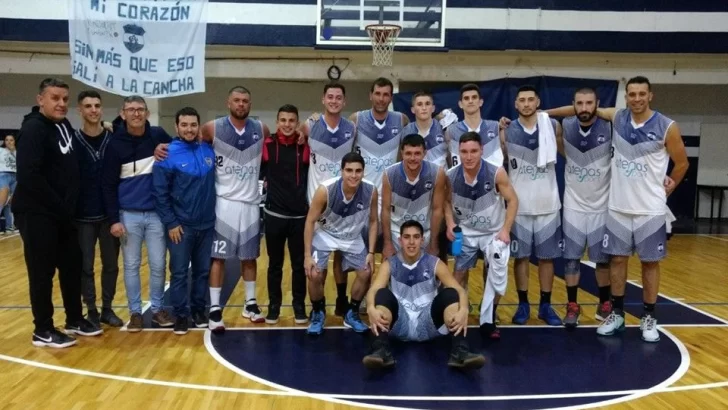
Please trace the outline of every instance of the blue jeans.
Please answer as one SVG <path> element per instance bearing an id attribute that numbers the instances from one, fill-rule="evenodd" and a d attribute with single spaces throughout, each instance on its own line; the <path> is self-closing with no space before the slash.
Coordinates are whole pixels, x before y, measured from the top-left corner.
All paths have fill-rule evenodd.
<path id="1" fill-rule="evenodd" d="M 177 244 L 173 243 L 167 235 L 167 244 L 170 254 L 170 269 L 171 273 L 170 286 L 170 295 L 171 303 L 174 308 L 174 316 L 179 317 L 189 317 L 191 313 L 204 313 L 205 308 L 208 285 L 214 227 L 203 230 L 197 230 L 187 226 L 182 226 L 183 232 L 181 241 Z M 188 274 L 191 261 L 191 292 L 188 285 Z M 188 294 L 190 294 L 190 306 L 188 306 Z"/>
<path id="2" fill-rule="evenodd" d="M 124 266 L 124 280 L 130 313 L 142 313 L 140 270 L 142 251 L 142 243 L 146 244 L 149 269 L 150 270 L 149 289 L 152 313 L 162 311 L 165 281 L 166 249 L 166 230 L 156 212 L 152 211 L 141 212 L 121 210 L 120 219 L 126 230 L 126 238 L 122 238 L 121 244 Z"/>
<path id="3" fill-rule="evenodd" d="M 0 172 L 0 190 L 4 188 L 8 188 L 8 192 L 7 203 L 0 203 L 0 215 L 5 216 L 5 229 L 10 229 L 14 228 L 14 220 L 13 215 L 11 212 L 10 200 L 15 190 L 17 184 L 16 179 L 16 174 L 13 172 Z"/>

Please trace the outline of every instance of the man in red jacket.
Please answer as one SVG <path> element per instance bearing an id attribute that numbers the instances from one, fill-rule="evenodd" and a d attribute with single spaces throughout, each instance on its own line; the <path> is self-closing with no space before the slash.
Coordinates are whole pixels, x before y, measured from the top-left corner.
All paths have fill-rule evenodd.
<path id="1" fill-rule="evenodd" d="M 291 105 L 284 105 L 278 111 L 276 133 L 266 138 L 263 150 L 263 154 L 261 175 L 267 183 L 267 193 L 264 210 L 266 247 L 269 259 L 268 277 L 269 308 L 265 321 L 269 324 L 278 323 L 282 301 L 281 285 L 284 256 L 284 246 L 287 240 L 291 260 L 292 278 L 293 307 L 295 322 L 299 324 L 306 323 L 308 319 L 305 311 L 306 279 L 304 268 L 304 245 L 303 236 L 306 217 L 308 211 L 307 184 L 310 152 L 307 144 L 298 144 L 298 134 L 296 130 L 299 124 L 297 107 Z"/>

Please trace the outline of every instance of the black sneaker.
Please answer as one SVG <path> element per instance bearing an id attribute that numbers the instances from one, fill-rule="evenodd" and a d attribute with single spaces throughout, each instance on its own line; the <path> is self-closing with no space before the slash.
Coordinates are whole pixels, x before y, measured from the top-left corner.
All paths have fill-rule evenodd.
<path id="1" fill-rule="evenodd" d="M 178 335 L 183 335 L 188 333 L 189 325 L 189 319 L 186 317 L 177 317 L 174 326 L 173 332 Z"/>
<path id="2" fill-rule="evenodd" d="M 269 305 L 268 310 L 267 316 L 265 318 L 265 323 L 268 324 L 277 324 L 279 320 L 280 312 L 280 306 L 276 305 Z"/>
<path id="3" fill-rule="evenodd" d="M 103 330 L 88 320 L 84 319 L 80 319 L 79 321 L 73 324 L 66 324 L 64 329 L 66 333 L 79 335 L 84 336 L 96 336 L 102 334 Z"/>
<path id="4" fill-rule="evenodd" d="M 306 324 L 308 321 L 308 317 L 306 313 L 306 310 L 305 305 L 301 304 L 299 305 L 295 305 L 293 306 L 294 314 L 294 320 L 296 324 Z"/>
<path id="5" fill-rule="evenodd" d="M 448 366 L 456 368 L 467 369 L 477 369 L 482 367 L 485 363 L 485 358 L 483 355 L 474 353 L 471 352 L 466 341 L 457 341 L 453 340 L 453 344 L 448 362 Z"/>
<path id="6" fill-rule="evenodd" d="M 122 327 L 124 323 L 115 313 L 112 309 L 108 308 L 103 308 L 100 317 L 100 322 L 108 325 L 112 327 Z"/>
<path id="7" fill-rule="evenodd" d="M 208 326 L 208 319 L 206 315 L 201 312 L 197 312 L 192 314 L 192 317 L 195 327 L 200 328 L 207 328 Z"/>
<path id="8" fill-rule="evenodd" d="M 88 309 L 86 319 L 90 322 L 96 326 L 100 328 L 101 326 L 100 316 L 98 310 L 94 308 L 92 309 Z"/>
<path id="9" fill-rule="evenodd" d="M 68 335 L 54 328 L 52 331 L 38 332 L 33 332 L 32 341 L 33 346 L 40 347 L 65 348 L 75 345 L 78 341 L 73 337 Z"/>
<path id="10" fill-rule="evenodd" d="M 388 341 L 376 338 L 372 345 L 371 352 L 363 358 L 362 363 L 369 369 L 382 369 L 389 368 L 395 365 L 396 362 L 393 356 Z"/>
<path id="11" fill-rule="evenodd" d="M 345 317 L 347 313 L 350 308 L 349 300 L 345 297 L 337 297 L 336 301 L 335 314 L 336 316 Z"/>

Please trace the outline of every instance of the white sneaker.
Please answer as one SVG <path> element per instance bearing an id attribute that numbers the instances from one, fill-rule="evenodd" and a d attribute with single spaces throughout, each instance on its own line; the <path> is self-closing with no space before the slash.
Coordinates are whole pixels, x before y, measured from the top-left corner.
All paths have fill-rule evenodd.
<path id="1" fill-rule="evenodd" d="M 221 333 L 225 331 L 225 326 L 223 320 L 217 321 L 210 319 L 209 318 L 208 323 L 208 328 L 211 332 L 216 333 Z"/>
<path id="2" fill-rule="evenodd" d="M 597 334 L 604 336 L 609 336 L 613 335 L 618 332 L 625 332 L 625 320 L 623 316 L 619 314 L 612 311 L 606 319 L 597 329 Z"/>
<path id="3" fill-rule="evenodd" d="M 657 329 L 657 320 L 650 315 L 651 314 L 647 314 L 641 317 L 640 328 L 642 332 L 642 340 L 646 342 L 654 343 L 660 340 L 659 332 Z"/>
<path id="4" fill-rule="evenodd" d="M 242 312 L 242 317 L 249 319 L 252 323 L 261 323 L 265 322 L 265 318 L 258 306 L 256 302 L 252 304 L 249 304 L 245 306 Z"/>

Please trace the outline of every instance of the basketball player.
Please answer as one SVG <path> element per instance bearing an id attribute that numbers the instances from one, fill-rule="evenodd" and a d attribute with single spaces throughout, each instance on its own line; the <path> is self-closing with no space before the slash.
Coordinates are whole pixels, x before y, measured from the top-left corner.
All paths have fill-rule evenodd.
<path id="1" fill-rule="evenodd" d="M 452 125 L 447 128 L 446 137 L 448 148 L 448 155 L 447 159 L 450 167 L 456 166 L 460 163 L 459 154 L 459 141 L 462 135 L 468 132 L 475 132 L 480 135 L 483 146 L 483 159 L 497 166 L 503 165 L 503 154 L 499 138 L 499 125 L 497 121 L 485 120 L 481 118 L 481 109 L 483 102 L 479 87 L 475 84 L 466 84 L 460 88 L 460 99 L 458 104 L 464 113 L 464 119 Z"/>
<path id="2" fill-rule="evenodd" d="M 627 109 L 599 109 L 599 116 L 612 121 L 614 132 L 613 141 L 612 182 L 610 186 L 606 227 L 602 243 L 605 253 L 611 255 L 610 270 L 613 310 L 597 330 L 598 335 L 611 335 L 624 330 L 624 295 L 627 277 L 628 258 L 636 251 L 642 264 L 642 275 L 644 312 L 641 318 L 642 341 L 657 343 L 660 339 L 654 310 L 659 290 L 660 261 L 666 257 L 666 199 L 683 179 L 689 165 L 685 148 L 678 125 L 671 119 L 651 109 L 650 104 L 653 97 L 649 80 L 641 75 L 628 80 L 626 87 L 626 97 Z M 670 159 L 675 163 L 668 179 L 666 173 Z"/>
<path id="3" fill-rule="evenodd" d="M 468 321 L 468 298 L 466 292 L 449 271 L 446 264 L 441 262 L 437 257 L 423 252 L 423 226 L 414 220 L 408 220 L 401 225 L 399 235 L 400 250 L 395 256 L 383 261 L 377 275 L 367 296 L 368 313 L 374 338 L 370 353 L 363 358 L 363 364 L 370 369 L 388 368 L 396 365 L 389 343 L 390 337 L 406 341 L 426 341 L 448 333 L 453 342 L 447 365 L 454 368 L 475 369 L 482 367 L 486 363 L 483 355 L 471 352 L 466 337 Z"/>
<path id="4" fill-rule="evenodd" d="M 611 176 L 610 169 L 612 132 L 610 123 L 597 117 L 596 114 L 599 103 L 595 90 L 590 88 L 581 88 L 575 92 L 573 101 L 575 116 L 571 116 L 563 120 L 563 138 L 559 140 L 559 151 L 566 158 L 563 227 L 565 270 L 565 278 L 568 301 L 566 312 L 563 322 L 566 327 L 572 328 L 577 326 L 582 309 L 577 302 L 577 294 L 580 275 L 581 258 L 587 249 L 590 261 L 596 264 L 596 278 L 599 288 L 600 303 L 595 315 L 598 320 L 605 320 L 612 309 L 609 292 L 609 256 L 604 253 L 601 247 L 607 213 L 607 205 Z"/>
<path id="5" fill-rule="evenodd" d="M 537 112 L 540 102 L 537 91 L 533 86 L 527 85 L 519 88 L 514 106 L 519 114 L 517 121 L 512 121 L 508 127 L 501 131 L 501 137 L 510 165 L 509 175 L 519 199 L 518 213 L 512 229 L 511 256 L 515 258 L 514 268 L 519 301 L 517 310 L 511 321 L 516 324 L 526 324 L 530 316 L 530 305 L 528 301 L 529 262 L 532 246 L 539 261 L 538 269 L 541 292 L 538 317 L 551 326 L 559 326 L 563 323 L 551 306 L 551 294 L 554 274 L 553 259 L 562 256 L 561 220 L 559 211 L 561 207 L 555 173 L 555 160 L 539 168 L 538 161 L 540 146 L 541 133 L 553 133 L 557 141 L 561 136 L 561 126 L 551 118 L 546 126 L 552 129 L 540 129 Z"/>
<path id="6" fill-rule="evenodd" d="M 411 111 L 416 116 L 416 121 L 405 126 L 402 131 L 402 135 L 407 136 L 413 134 L 418 134 L 422 136 L 425 142 L 426 154 L 424 160 L 445 168 L 446 164 L 448 146 L 445 137 L 445 133 L 439 121 L 433 118 L 435 107 L 432 93 L 421 91 L 415 94 L 412 99 L 412 106 Z"/>
<path id="7" fill-rule="evenodd" d="M 443 219 L 443 206 L 445 194 L 445 177 L 443 169 L 435 164 L 423 159 L 426 155 L 425 139 L 418 134 L 409 134 L 402 139 L 401 152 L 402 161 L 388 167 L 383 175 L 382 186 L 382 214 L 383 247 L 382 254 L 383 258 L 387 258 L 399 251 L 399 229 L 403 222 L 413 219 L 419 222 L 423 227 L 423 244 L 430 254 L 437 255 L 438 251 L 437 235 L 431 235 L 431 226 L 440 227 Z"/>
<path id="8" fill-rule="evenodd" d="M 459 139 L 458 158 L 462 161 L 447 172 L 448 184 L 451 195 L 446 198 L 445 213 L 448 237 L 454 241 L 454 227 L 459 226 L 462 230 L 462 249 L 460 254 L 455 257 L 455 278 L 467 291 L 468 277 L 468 270 L 475 266 L 479 249 L 486 257 L 497 239 L 505 245 L 510 243 L 510 234 L 519 206 L 519 200 L 504 168 L 483 159 L 481 135 L 471 130 L 463 134 Z M 496 309 L 500 297 L 497 293 L 494 298 L 492 320 L 483 324 L 483 333 L 494 340 L 501 336 L 495 325 Z M 507 277 L 507 261 L 502 267 L 502 277 Z M 484 284 L 496 279 L 486 274 Z M 488 269 L 494 274 L 493 270 L 500 267 L 490 265 Z"/>
<path id="9" fill-rule="evenodd" d="M 311 118 L 302 124 L 300 132 L 308 137 L 310 152 L 308 179 L 308 202 L 311 202 L 318 187 L 325 181 L 341 176 L 341 159 L 345 154 L 353 151 L 356 135 L 356 124 L 340 115 L 346 104 L 346 91 L 344 85 L 337 83 L 330 83 L 325 85 L 322 98 L 324 114 L 316 119 Z M 340 252 L 335 252 L 333 267 L 337 290 L 335 314 L 339 316 L 345 316 L 349 305 L 346 294 L 347 278 L 341 272 L 341 256 Z"/>
<path id="10" fill-rule="evenodd" d="M 313 306 L 308 333 L 316 336 L 323 332 L 325 317 L 323 286 L 327 271 L 328 259 L 331 252 L 339 250 L 342 254 L 342 271 L 355 270 L 357 276 L 352 288 L 352 301 L 344 319 L 344 325 L 359 333 L 367 331 L 368 327 L 360 320 L 359 311 L 361 302 L 367 291 L 372 272 L 377 220 L 377 191 L 374 185 L 362 179 L 364 172 L 364 159 L 357 153 L 348 153 L 343 158 L 341 164 L 342 176 L 325 181 L 317 190 L 311 203 L 304 232 L 305 256 L 304 266 L 309 282 L 309 295 Z M 365 245 L 361 233 L 369 225 L 368 233 L 370 237 L 368 249 Z"/>
<path id="11" fill-rule="evenodd" d="M 215 235 L 212 245 L 212 263 L 209 280 L 210 288 L 210 298 L 209 329 L 214 332 L 221 332 L 225 330 L 220 303 L 221 286 L 223 282 L 226 258 L 236 257 L 240 260 L 241 270 L 245 288 L 245 306 L 241 315 L 255 323 L 263 323 L 265 319 L 257 304 L 255 289 L 257 268 L 256 260 L 260 253 L 260 212 L 259 205 L 261 201 L 258 184 L 264 140 L 270 136 L 269 128 L 259 121 L 248 118 L 251 107 L 251 92 L 243 86 L 235 86 L 229 91 L 227 103 L 230 115 L 205 123 L 201 129 L 201 138 L 212 144 L 216 158 L 216 188 L 217 200 L 215 210 L 217 219 L 215 225 Z"/>

